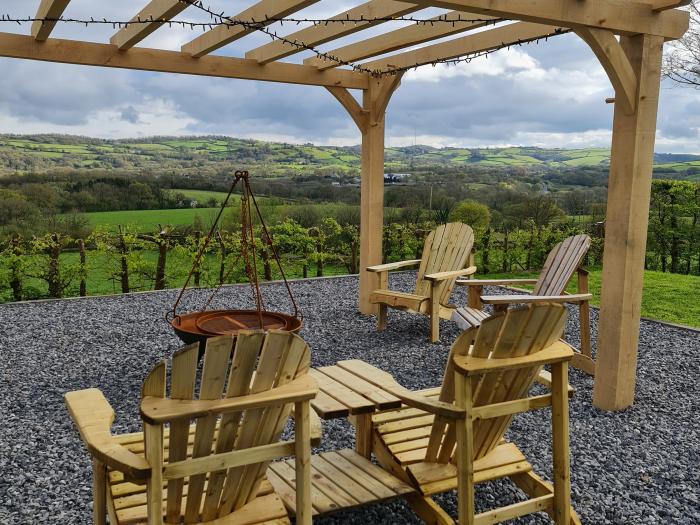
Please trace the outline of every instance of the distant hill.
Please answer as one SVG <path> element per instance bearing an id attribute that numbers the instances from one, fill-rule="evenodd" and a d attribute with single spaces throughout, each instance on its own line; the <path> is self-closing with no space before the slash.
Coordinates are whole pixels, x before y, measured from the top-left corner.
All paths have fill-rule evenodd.
<path id="1" fill-rule="evenodd" d="M 0 135 L 0 174 L 50 171 L 55 169 L 146 171 L 153 173 L 180 173 L 196 171 L 200 173 L 229 171 L 232 167 L 256 170 L 256 175 L 273 177 L 308 173 L 311 168 L 317 173 L 326 171 L 356 173 L 360 166 L 360 151 L 358 146 L 340 147 L 289 144 L 223 137 L 155 137 L 144 139 L 108 140 L 62 135 L 36 135 L 30 136 Z M 387 172 L 412 172 L 441 167 L 451 169 L 472 166 L 488 168 L 521 167 L 532 171 L 605 167 L 609 162 L 609 150 L 602 148 L 576 149 L 548 149 L 532 147 L 488 148 L 436 148 L 428 146 L 412 146 L 386 149 Z M 700 155 L 674 154 L 655 154 L 655 175 L 700 180 Z"/>

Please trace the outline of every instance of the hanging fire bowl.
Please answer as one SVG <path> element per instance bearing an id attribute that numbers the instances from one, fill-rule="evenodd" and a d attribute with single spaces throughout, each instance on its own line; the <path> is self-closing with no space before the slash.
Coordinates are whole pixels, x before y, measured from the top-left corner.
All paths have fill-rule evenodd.
<path id="1" fill-rule="evenodd" d="M 178 337 L 186 344 L 199 343 L 204 344 L 209 337 L 228 335 L 236 336 L 240 330 L 253 329 L 261 329 L 260 317 L 262 319 L 262 330 L 276 329 L 298 333 L 302 326 L 302 320 L 292 315 L 276 312 L 249 310 L 210 310 L 179 315 L 172 319 L 170 323 Z"/>
<path id="2" fill-rule="evenodd" d="M 199 343 L 200 358 L 203 355 L 207 338 L 226 335 L 235 337 L 241 330 L 254 329 L 270 330 L 277 329 L 297 333 L 301 328 L 303 319 L 299 311 L 272 241 L 272 237 L 267 229 L 250 186 L 248 171 L 236 171 L 233 183 L 209 232 L 195 258 L 193 266 L 172 308 L 166 318 L 178 337 L 186 344 Z M 240 181 L 242 186 L 241 203 L 241 254 L 256 306 L 256 310 L 230 309 L 207 310 L 217 292 L 221 289 L 221 284 L 212 293 L 201 311 L 178 314 L 177 308 L 188 286 L 190 279 L 199 265 L 227 204 L 234 190 Z M 290 314 L 267 311 L 259 285 L 255 233 L 253 226 L 253 207 L 255 211 L 261 227 L 261 241 L 272 254 L 284 282 L 294 311 Z M 229 275 L 235 266 L 234 262 L 229 271 Z"/>

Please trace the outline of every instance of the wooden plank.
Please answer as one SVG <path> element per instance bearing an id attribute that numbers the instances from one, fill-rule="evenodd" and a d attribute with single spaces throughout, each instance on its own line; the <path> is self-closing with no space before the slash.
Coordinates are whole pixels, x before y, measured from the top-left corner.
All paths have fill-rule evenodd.
<path id="1" fill-rule="evenodd" d="M 49 37 L 57 22 L 55 20 L 62 16 L 70 1 L 71 0 L 42 0 L 36 13 L 35 18 L 40 19 L 55 19 L 51 21 L 45 21 L 37 20 L 32 23 L 31 34 L 34 39 L 41 42 L 46 41 Z"/>
<path id="2" fill-rule="evenodd" d="M 546 511 L 551 507 L 553 496 L 547 495 L 510 505 L 476 515 L 472 523 L 475 525 L 489 525 L 505 521 L 536 512 Z M 570 523 L 568 521 L 559 523 Z"/>
<path id="3" fill-rule="evenodd" d="M 482 15 L 473 17 L 481 20 L 477 21 L 458 21 L 472 18 L 471 14 L 457 11 L 453 11 L 431 18 L 437 23 L 415 24 L 328 51 L 327 55 L 338 58 L 341 62 L 354 62 L 400 49 L 408 47 L 482 27 L 488 24 L 489 20 L 497 20 L 497 18 Z M 304 60 L 304 64 L 317 67 L 322 70 L 338 66 L 340 62 L 321 57 L 311 57 Z M 445 23 L 444 20 L 455 20 L 454 24 Z"/>
<path id="4" fill-rule="evenodd" d="M 312 369 L 310 374 L 317 382 L 321 391 L 347 407 L 350 414 L 354 414 L 369 413 L 375 411 L 375 404 L 369 400 L 326 375 L 316 370 Z"/>
<path id="5" fill-rule="evenodd" d="M 320 390 L 315 398 L 310 402 L 315 412 L 323 419 L 335 419 L 350 415 L 350 411 L 348 407 L 327 394 L 322 390 Z"/>
<path id="6" fill-rule="evenodd" d="M 385 470 L 375 465 L 348 449 L 344 449 L 336 452 L 343 458 L 368 474 L 388 488 L 397 494 L 405 494 L 415 490 L 402 481 Z"/>
<path id="7" fill-rule="evenodd" d="M 375 501 L 396 497 L 397 493 L 389 487 L 385 485 L 378 479 L 348 460 L 336 451 L 323 453 L 319 456 L 354 480 L 353 481 L 372 493 Z M 371 472 L 377 472 L 372 469 L 367 468 Z M 358 457 L 357 462 L 361 461 Z"/>
<path id="8" fill-rule="evenodd" d="M 435 416 L 431 414 L 424 414 L 417 417 L 408 418 L 398 421 L 390 422 L 375 426 L 377 431 L 381 435 L 418 428 L 432 425 Z"/>
<path id="9" fill-rule="evenodd" d="M 396 308 L 403 308 L 415 311 L 419 311 L 424 303 L 428 301 L 428 297 L 409 293 L 390 290 L 376 290 L 370 293 L 369 300 L 373 303 L 381 303 Z"/>
<path id="10" fill-rule="evenodd" d="M 508 43 L 514 43 L 555 34 L 559 27 L 528 22 L 517 22 L 504 26 L 459 38 L 386 57 L 372 61 L 363 63 L 363 67 L 375 71 L 385 71 L 398 70 L 424 64 L 428 64 L 438 60 L 456 58 L 499 48 Z"/>
<path id="11" fill-rule="evenodd" d="M 226 78 L 235 78 L 296 84 L 345 87 L 351 89 L 366 89 L 369 81 L 366 75 L 347 70 L 331 70 L 323 72 L 314 67 L 288 63 L 279 63 L 262 66 L 253 60 L 219 56 L 207 56 L 197 59 L 180 52 L 136 47 L 125 53 L 113 45 L 49 38 L 39 46 L 32 36 L 7 33 L 0 33 L 0 56 L 14 58 L 104 67 L 195 75 Z"/>
<path id="12" fill-rule="evenodd" d="M 310 46 L 317 46 L 329 41 L 345 36 L 381 23 L 381 21 L 367 21 L 369 22 L 345 23 L 347 24 L 336 23 L 315 25 L 284 36 L 286 40 L 293 42 L 302 42 Z M 414 4 L 392 0 L 372 0 L 330 18 L 337 20 L 342 20 L 347 18 L 355 20 L 362 18 L 369 19 L 385 18 L 395 16 L 402 16 L 421 9 Z M 253 59 L 262 64 L 266 64 L 305 50 L 284 41 L 277 40 L 247 52 L 246 58 Z"/>
<path id="13" fill-rule="evenodd" d="M 226 397 L 235 397 L 248 395 L 257 360 L 264 338 L 263 332 L 259 331 L 240 333 L 237 338 L 226 389 Z M 223 414 L 216 438 L 215 450 L 217 455 L 231 451 L 241 423 L 242 413 Z M 202 516 L 203 520 L 213 520 L 218 512 L 218 506 L 226 474 L 226 470 L 211 473 L 208 480 Z"/>
<path id="14" fill-rule="evenodd" d="M 233 341 L 229 338 L 212 338 L 207 341 L 200 388 L 199 398 L 203 400 L 219 399 L 223 393 L 229 361 L 233 347 Z M 207 456 L 212 453 L 214 433 L 217 420 L 217 414 L 204 416 L 198 419 L 195 434 L 192 457 L 197 458 Z M 185 508 L 185 521 L 194 522 L 199 519 L 203 493 L 206 478 L 204 474 L 190 476 L 188 496 Z"/>
<path id="15" fill-rule="evenodd" d="M 147 516 L 149 524 L 158 525 L 163 525 L 163 511 L 162 507 L 163 497 L 163 482 L 162 475 L 163 455 L 163 446 L 162 425 L 152 425 L 144 422 L 144 433 L 146 446 L 145 457 L 152 467 L 151 474 L 147 481 Z"/>
<path id="16" fill-rule="evenodd" d="M 189 4 L 180 0 L 151 0 L 138 14 L 131 19 L 133 21 L 144 20 L 154 20 L 149 23 L 138 23 L 126 26 L 118 30 L 110 39 L 110 43 L 117 46 L 121 50 L 127 50 L 144 39 L 160 27 L 166 22 L 170 20 L 187 8 Z"/>
<path id="17" fill-rule="evenodd" d="M 632 405 L 634 398 L 645 249 L 646 245 L 653 158 L 661 69 L 663 38 L 641 36 L 621 38 L 621 43 L 638 77 L 636 113 L 630 116 L 616 107 L 614 113 L 605 240 L 605 257 L 602 274 L 601 303 L 593 401 L 596 407 L 608 410 L 621 410 Z"/>
<path id="18" fill-rule="evenodd" d="M 282 18 L 316 3 L 319 0 L 263 0 L 229 18 L 236 20 L 255 22 L 257 26 L 229 25 L 220 25 L 208 31 L 182 46 L 181 51 L 198 58 L 214 51 L 230 43 L 256 31 L 256 27 L 264 27 L 273 23 L 275 18 Z"/>
<path id="19" fill-rule="evenodd" d="M 271 463 L 268 468 L 268 476 L 276 491 L 284 493 L 289 493 L 284 485 L 292 489 L 293 494 L 285 499 L 285 504 L 294 514 L 296 507 L 296 472 L 292 461 L 282 461 Z M 315 477 L 311 477 L 314 484 L 311 493 L 312 506 L 315 514 L 322 514 L 334 511 L 339 509 L 338 504 L 330 498 L 323 492 L 317 489 L 315 485 Z"/>
<path id="20" fill-rule="evenodd" d="M 175 353 L 172 358 L 171 387 L 170 397 L 176 399 L 193 399 L 197 367 L 199 344 L 193 344 Z M 171 423 L 168 439 L 168 464 L 183 460 L 187 457 L 190 431 L 190 420 L 179 420 Z M 180 479 L 169 480 L 167 487 L 166 520 L 173 523 L 180 519 L 181 514 L 184 480 Z"/>
<path id="21" fill-rule="evenodd" d="M 309 361 L 309 352 L 308 347 L 299 336 L 273 329 L 266 336 L 258 365 L 250 391 L 253 394 L 266 391 L 279 385 L 281 389 L 297 376 L 303 380 Z M 248 410 L 245 414 L 236 443 L 236 449 L 243 449 L 262 445 L 276 441 L 291 411 L 291 405 Z M 267 469 L 267 461 L 229 469 L 219 505 L 219 515 L 241 508 L 257 491 L 257 486 L 262 480 Z"/>
<path id="22" fill-rule="evenodd" d="M 631 36 L 638 34 L 647 34 L 660 36 L 670 39 L 680 38 L 688 28 L 689 18 L 687 13 L 675 10 L 656 13 L 650 4 L 625 0 L 589 0 L 582 2 L 566 0 L 413 0 L 422 7 L 440 7 L 446 9 L 460 10 L 512 19 L 516 19 L 544 24 L 554 24 L 567 27 L 593 27 L 612 30 L 616 33 Z"/>
<path id="23" fill-rule="evenodd" d="M 353 479 L 345 472 L 337 467 L 332 463 L 328 461 L 322 456 L 316 456 L 313 465 L 317 471 L 330 480 L 348 494 L 361 505 L 369 503 L 376 499 L 375 495 Z"/>
<path id="24" fill-rule="evenodd" d="M 270 361 L 269 371 L 273 371 L 273 386 L 281 387 L 293 381 L 299 376 L 307 376 L 309 361 L 309 350 L 304 340 L 297 335 L 282 331 L 272 331 L 266 336 L 266 341 L 273 341 L 282 348 L 281 360 L 263 359 L 257 373 L 266 373 L 265 362 Z M 278 441 L 294 405 L 288 404 L 265 409 L 250 446 L 258 446 Z M 308 474 L 305 470 L 310 448 L 308 404 L 296 403 L 299 428 L 298 429 L 300 441 L 295 441 L 295 453 L 298 459 L 305 463 L 296 465 L 297 477 L 305 482 L 298 491 L 298 498 L 305 499 L 308 495 Z M 238 489 L 239 493 L 233 504 L 233 508 L 239 508 L 257 493 L 257 487 L 264 477 L 269 461 L 249 464 L 245 469 Z M 298 517 L 304 525 L 309 525 L 311 521 L 311 513 L 305 512 Z M 243 437 L 250 419 L 246 419 L 237 445 L 245 444 Z M 305 501 L 301 508 L 306 508 Z"/>
<path id="25" fill-rule="evenodd" d="M 383 410 L 393 408 L 397 408 L 401 406 L 401 401 L 396 397 L 390 394 L 373 384 L 366 381 L 360 377 L 347 371 L 337 365 L 316 368 L 316 370 L 351 389 L 374 403 L 378 409 Z"/>

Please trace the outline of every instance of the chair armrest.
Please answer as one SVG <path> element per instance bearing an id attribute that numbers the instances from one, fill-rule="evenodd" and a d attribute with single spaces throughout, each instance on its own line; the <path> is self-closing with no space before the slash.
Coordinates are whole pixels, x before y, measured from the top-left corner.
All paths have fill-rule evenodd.
<path id="1" fill-rule="evenodd" d="M 552 377 L 550 372 L 546 370 L 541 370 L 538 375 L 535 379 L 536 382 L 551 390 L 552 386 Z M 575 389 L 568 383 L 567 390 L 569 399 L 573 397 L 575 393 Z"/>
<path id="2" fill-rule="evenodd" d="M 421 259 L 414 260 L 401 261 L 372 266 L 367 267 L 366 270 L 370 272 L 382 272 L 395 270 L 406 267 L 415 266 L 419 265 L 421 263 Z"/>
<path id="3" fill-rule="evenodd" d="M 397 383 L 396 386 L 386 385 L 382 388 L 388 393 L 398 398 L 405 404 L 413 408 L 416 408 L 432 414 L 454 419 L 464 419 L 466 415 L 465 409 L 460 408 L 452 404 L 427 398 L 406 389 Z"/>
<path id="4" fill-rule="evenodd" d="M 87 389 L 65 393 L 64 399 L 69 413 L 79 431 L 82 439 L 91 455 L 98 460 L 113 469 L 122 472 L 128 479 L 141 480 L 148 478 L 151 472 L 150 464 L 144 457 L 133 453 L 115 441 L 111 433 L 111 425 L 114 419 L 114 411 L 100 390 L 96 389 Z"/>
<path id="5" fill-rule="evenodd" d="M 571 360 L 574 354 L 573 349 L 566 343 L 562 341 L 557 341 L 548 347 L 536 353 L 519 357 L 507 358 L 479 358 L 471 356 L 455 356 L 453 359 L 454 364 L 457 369 L 468 376 L 479 375 L 491 372 L 498 371 L 512 370 L 522 368 L 542 366 L 548 364 L 552 364 Z"/>
<path id="6" fill-rule="evenodd" d="M 466 411 L 451 404 L 430 399 L 409 390 L 397 383 L 392 375 L 380 369 L 361 360 L 354 359 L 350 360 L 339 361 L 337 365 L 351 372 L 365 381 L 398 398 L 404 403 L 409 406 L 423 410 L 432 414 L 458 419 L 465 417 Z"/>
<path id="7" fill-rule="evenodd" d="M 515 295 L 505 295 L 481 296 L 481 302 L 488 304 L 518 304 L 541 303 L 576 303 L 588 301 L 592 298 L 592 294 L 566 294 L 568 295 L 554 296 Z"/>
<path id="8" fill-rule="evenodd" d="M 468 280 L 457 280 L 456 284 L 463 286 L 502 286 L 510 284 L 536 284 L 538 279 L 470 279 Z"/>
<path id="9" fill-rule="evenodd" d="M 464 269 L 452 271 L 440 272 L 429 274 L 424 276 L 425 279 L 434 282 L 449 279 L 466 275 L 470 275 L 474 274 L 477 270 L 477 266 L 471 266 Z"/>
<path id="10" fill-rule="evenodd" d="M 179 419 L 190 419 L 204 416 L 276 406 L 314 399 L 318 391 L 318 387 L 314 379 L 307 374 L 282 386 L 255 394 L 212 400 L 180 400 L 147 396 L 143 398 L 140 409 L 142 417 L 146 422 L 153 424 L 160 424 Z"/>

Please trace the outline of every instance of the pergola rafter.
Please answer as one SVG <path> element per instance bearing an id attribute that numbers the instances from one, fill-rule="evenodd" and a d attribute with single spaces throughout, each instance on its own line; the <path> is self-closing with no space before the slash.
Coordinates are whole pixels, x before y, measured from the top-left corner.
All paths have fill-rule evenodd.
<path id="1" fill-rule="evenodd" d="M 68 5 L 71 0 L 42 0 L 37 11 L 36 18 L 41 19 L 56 19 L 60 17 Z M 38 41 L 44 41 L 49 37 L 57 22 L 49 22 L 43 23 L 39 21 L 35 21 L 32 25 L 31 32 L 33 37 Z"/>
<path id="2" fill-rule="evenodd" d="M 676 8 L 689 0 L 409 0 L 370 0 L 331 18 L 283 36 L 266 26 L 321 0 L 261 0 L 230 18 L 224 18 L 189 0 L 153 0 L 113 36 L 110 44 L 48 38 L 70 0 L 41 0 L 30 35 L 0 33 L 0 56 L 63 63 L 323 86 L 346 108 L 362 135 L 360 273 L 359 310 L 366 314 L 375 313 L 368 296 L 379 285 L 375 275 L 363 269 L 382 261 L 384 145 L 386 108 L 405 71 L 417 65 L 466 58 L 526 41 L 572 30 L 587 43 L 604 68 L 615 90 L 614 114 L 597 359 L 595 367 L 594 405 L 609 410 L 624 409 L 633 403 L 643 269 L 663 42 L 681 37 L 688 28 L 689 14 Z M 167 24 L 188 7 L 204 10 L 213 18 L 212 28 L 175 51 L 138 47 L 138 43 L 155 30 Z M 441 17 L 374 36 L 324 52 L 315 47 L 430 7 L 452 10 Z M 274 41 L 248 51 L 243 58 L 209 55 L 214 51 L 257 30 L 265 32 Z M 314 53 L 301 64 L 280 60 L 305 50 Z M 434 40 L 450 37 L 456 38 L 415 48 Z M 350 90 L 361 90 L 361 97 L 355 97 Z M 465 36 L 455 35 L 481 29 Z"/>
<path id="3" fill-rule="evenodd" d="M 152 20 L 147 23 L 130 25 L 121 29 L 111 37 L 110 43 L 115 45 L 121 50 L 129 49 L 140 42 L 160 27 L 167 21 L 172 19 L 187 8 L 188 4 L 179 0 L 151 0 L 137 15 L 133 17 L 132 21 L 145 20 Z"/>
<path id="4" fill-rule="evenodd" d="M 470 17 L 468 13 L 454 11 L 434 17 L 426 24 L 415 24 L 370 38 L 329 51 L 328 55 L 336 57 L 343 62 L 353 62 L 376 56 L 409 47 L 483 27 L 500 19 L 495 17 L 481 16 L 479 20 L 472 21 L 463 19 Z M 312 57 L 304 60 L 304 64 L 315 66 L 322 70 L 340 66 L 341 62 L 317 57 Z M 450 20 L 455 20 L 454 24 L 446 23 Z"/>
<path id="5" fill-rule="evenodd" d="M 449 60 L 463 56 L 501 48 L 505 45 L 512 45 L 538 38 L 556 35 L 559 28 L 555 26 L 550 26 L 528 22 L 516 22 L 493 29 L 428 46 L 394 55 L 374 61 L 363 63 L 363 67 L 378 71 L 400 69 L 417 65 L 429 64 L 441 60 Z"/>
<path id="6" fill-rule="evenodd" d="M 319 1 L 320 0 L 263 0 L 232 17 L 233 19 L 250 21 L 259 23 L 264 26 L 273 23 L 275 19 L 292 14 Z M 182 51 L 198 58 L 216 50 L 255 31 L 252 26 L 239 26 L 235 27 L 227 26 L 218 26 L 182 46 Z"/>
<path id="7" fill-rule="evenodd" d="M 302 42 L 312 46 L 319 45 L 354 33 L 381 23 L 383 21 L 369 21 L 373 19 L 383 19 L 393 17 L 398 17 L 418 11 L 423 8 L 414 4 L 392 0 L 371 0 L 363 4 L 330 18 L 337 20 L 350 19 L 354 20 L 365 18 L 367 22 L 340 24 L 317 25 L 303 29 L 286 36 L 287 40 Z M 254 59 L 263 64 L 278 60 L 303 50 L 286 42 L 275 41 L 254 49 L 246 53 L 246 58 Z"/>

